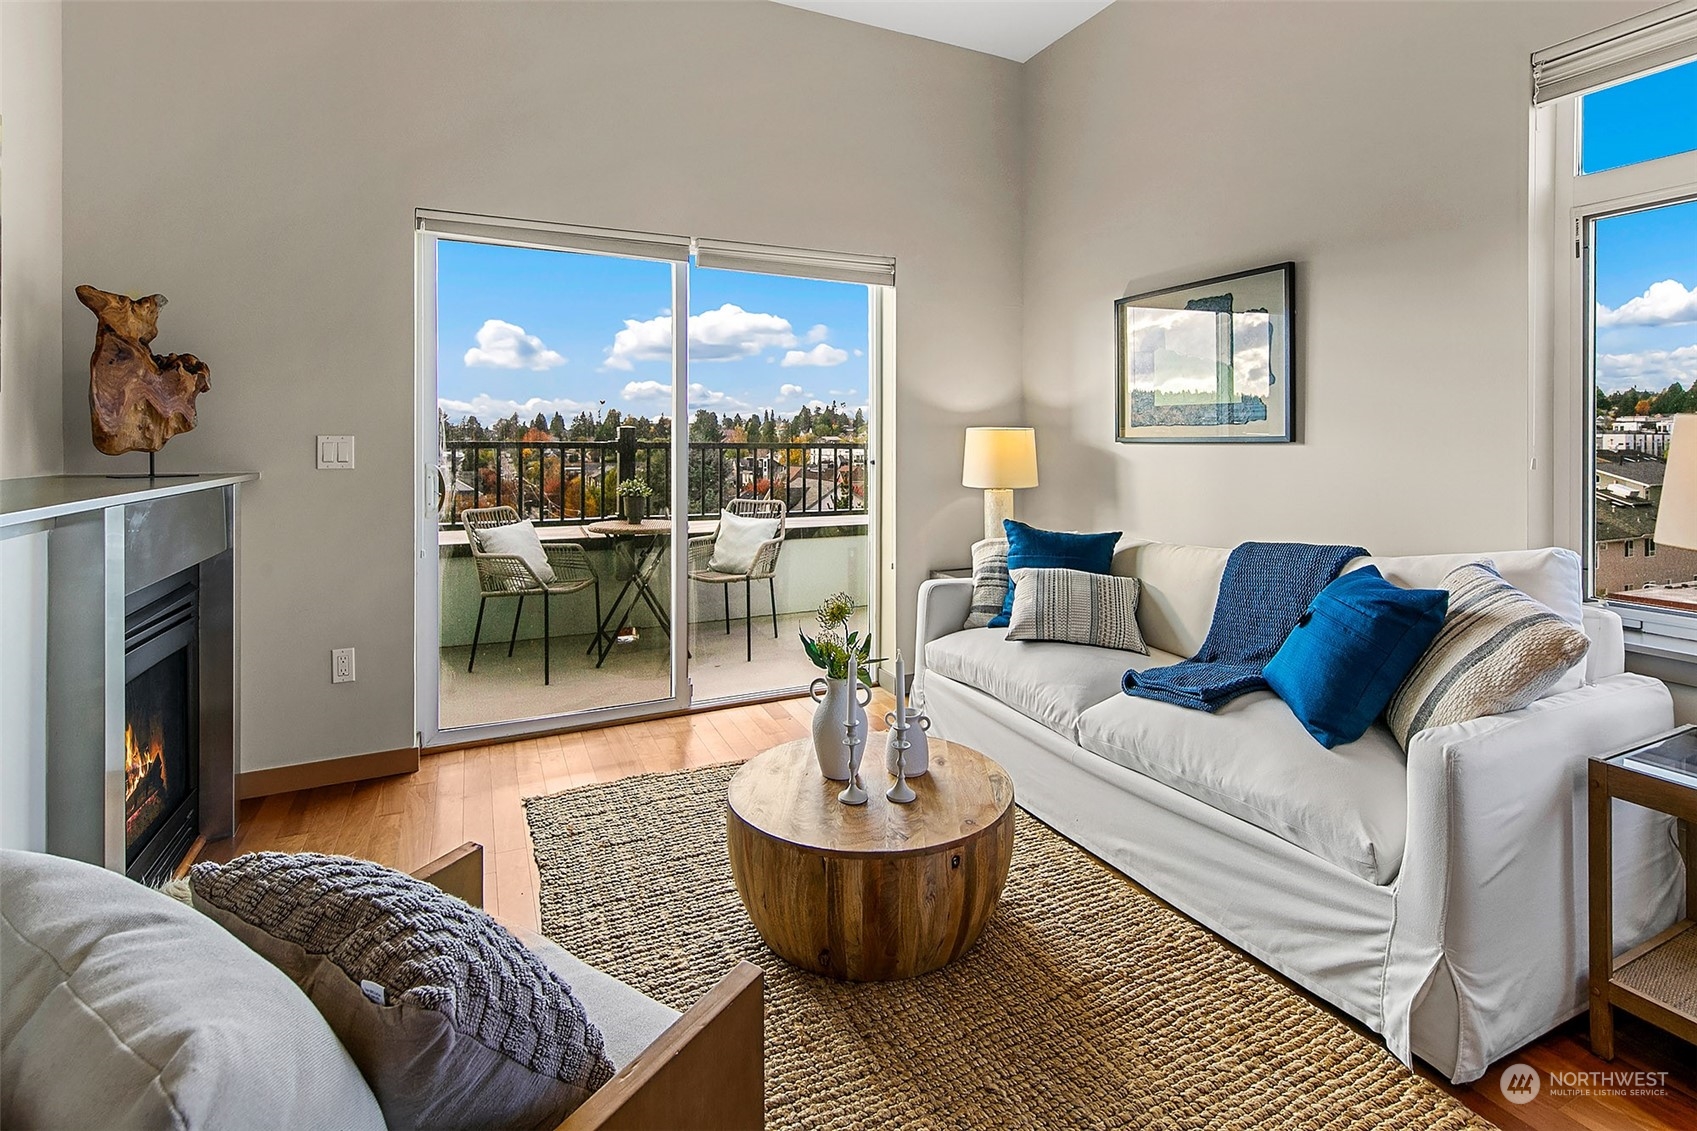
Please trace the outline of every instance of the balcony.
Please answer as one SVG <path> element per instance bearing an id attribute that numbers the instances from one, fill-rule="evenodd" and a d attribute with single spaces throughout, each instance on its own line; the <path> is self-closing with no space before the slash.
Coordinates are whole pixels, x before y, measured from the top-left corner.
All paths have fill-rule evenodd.
<path id="1" fill-rule="evenodd" d="M 598 666 L 595 647 L 596 606 L 591 590 L 552 598 L 551 684 L 542 684 L 542 616 L 539 599 L 527 599 L 515 629 L 516 598 L 489 601 L 473 671 L 467 671 L 479 602 L 478 580 L 458 515 L 470 507 L 508 505 L 535 523 L 544 542 L 571 541 L 583 546 L 600 583 L 604 611 L 631 574 L 630 548 L 586 529 L 618 514 L 617 482 L 638 477 L 653 486 L 656 499 L 669 498 L 669 444 L 665 441 L 638 441 L 627 431 L 612 441 L 451 441 L 446 445 L 444 475 L 449 484 L 439 535 L 441 599 L 441 724 L 444 728 L 550 716 L 668 697 L 668 639 L 651 610 L 639 603 L 624 621 L 635 630 L 634 640 L 613 645 Z M 691 584 L 690 669 L 696 703 L 805 687 L 818 673 L 802 652 L 796 632 L 812 625 L 818 602 L 830 592 L 845 591 L 864 609 L 872 562 L 865 501 L 866 447 L 858 441 L 817 441 L 806 443 L 690 442 L 688 452 L 691 538 L 711 535 L 723 505 L 735 498 L 779 498 L 788 504 L 785 539 L 772 585 L 751 586 L 753 621 L 745 630 L 743 587 Z M 670 561 L 661 561 L 649 583 L 669 616 Z M 776 637 L 770 601 L 776 599 Z"/>

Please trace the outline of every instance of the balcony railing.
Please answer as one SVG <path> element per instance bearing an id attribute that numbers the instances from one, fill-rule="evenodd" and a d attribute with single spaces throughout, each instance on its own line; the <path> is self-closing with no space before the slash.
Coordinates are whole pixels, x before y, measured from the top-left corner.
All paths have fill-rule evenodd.
<path id="1" fill-rule="evenodd" d="M 617 483 L 633 477 L 647 482 L 655 494 L 650 509 L 662 513 L 670 496 L 670 440 L 637 441 L 632 430 L 621 429 L 620 439 L 605 441 L 554 440 L 532 441 L 446 441 L 443 468 L 450 488 L 442 526 L 456 526 L 463 509 L 507 504 L 538 525 L 576 525 L 612 518 L 620 512 Z M 775 498 L 786 502 L 790 515 L 866 515 L 867 450 L 861 441 L 828 440 L 804 443 L 764 442 L 689 442 L 687 459 L 690 518 L 713 518 L 734 498 Z"/>

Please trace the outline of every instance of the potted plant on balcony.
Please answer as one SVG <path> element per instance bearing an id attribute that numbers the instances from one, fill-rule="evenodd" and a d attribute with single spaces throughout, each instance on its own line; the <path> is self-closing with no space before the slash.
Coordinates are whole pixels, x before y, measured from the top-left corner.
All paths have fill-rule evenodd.
<path id="1" fill-rule="evenodd" d="M 653 495 L 653 488 L 643 480 L 633 478 L 624 480 L 618 483 L 617 490 L 620 500 L 621 515 L 627 523 L 638 524 L 647 518 L 649 500 Z"/>
<path id="2" fill-rule="evenodd" d="M 811 639 L 804 631 L 799 634 L 807 657 L 826 674 L 814 680 L 809 694 L 817 704 L 812 729 L 816 757 L 825 778 L 846 782 L 850 777 L 850 753 L 843 730 L 844 696 L 853 695 L 861 734 L 866 735 L 865 705 L 871 700 L 871 633 L 864 638 L 846 628 L 855 608 L 852 599 L 847 593 L 839 592 L 826 597 L 820 605 L 817 616 L 820 633 Z M 867 689 L 863 700 L 857 687 L 851 690 L 847 676 L 850 651 L 856 656 L 858 683 Z"/>

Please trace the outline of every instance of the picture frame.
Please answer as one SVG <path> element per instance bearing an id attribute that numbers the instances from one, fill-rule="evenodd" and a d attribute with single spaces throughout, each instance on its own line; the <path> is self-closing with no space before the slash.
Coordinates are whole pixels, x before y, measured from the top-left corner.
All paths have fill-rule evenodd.
<path id="1" fill-rule="evenodd" d="M 1116 363 L 1116 442 L 1212 443 L 1231 442 L 1287 443 L 1294 442 L 1296 301 L 1294 262 L 1284 262 L 1121 298 L 1115 301 Z"/>

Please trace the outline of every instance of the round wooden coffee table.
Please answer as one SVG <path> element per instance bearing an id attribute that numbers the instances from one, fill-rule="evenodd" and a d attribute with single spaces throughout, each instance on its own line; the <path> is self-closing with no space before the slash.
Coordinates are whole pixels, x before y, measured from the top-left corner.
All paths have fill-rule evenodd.
<path id="1" fill-rule="evenodd" d="M 929 739 L 930 772 L 909 782 L 919 798 L 908 806 L 889 803 L 882 794 L 893 783 L 883 769 L 883 732 L 873 733 L 861 778 L 871 798 L 863 807 L 845 806 L 836 799 L 844 784 L 823 778 L 808 739 L 770 749 L 745 763 L 729 783 L 727 816 L 729 860 L 737 888 L 758 932 L 773 951 L 796 965 L 821 975 L 852 981 L 880 981 L 912 977 L 944 966 L 971 948 L 997 903 L 1008 873 L 1014 841 L 1013 784 L 1002 766 L 972 749 L 935 738 Z"/>

